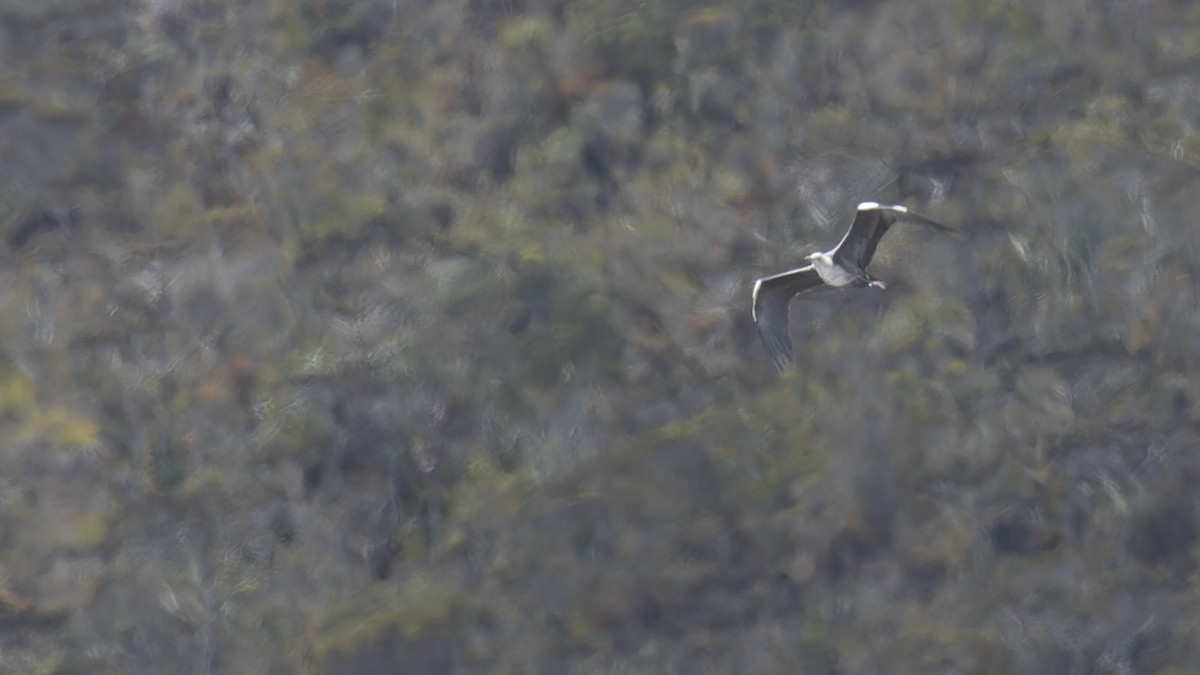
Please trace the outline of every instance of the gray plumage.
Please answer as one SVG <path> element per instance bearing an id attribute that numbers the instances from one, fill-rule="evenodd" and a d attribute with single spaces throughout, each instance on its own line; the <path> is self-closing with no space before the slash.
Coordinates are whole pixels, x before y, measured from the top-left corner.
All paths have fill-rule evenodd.
<path id="1" fill-rule="evenodd" d="M 885 284 L 869 275 L 866 270 L 874 255 L 879 242 L 893 224 L 900 220 L 918 222 L 946 232 L 944 226 L 902 206 L 863 202 L 858 207 L 854 221 L 838 245 L 829 251 L 812 253 L 805 258 L 811 263 L 800 268 L 758 279 L 754 284 L 752 313 L 765 349 L 775 368 L 782 371 L 792 359 L 793 347 L 789 332 L 789 306 L 792 299 L 800 293 L 824 285 L 839 287 L 848 285 L 886 288 Z"/>

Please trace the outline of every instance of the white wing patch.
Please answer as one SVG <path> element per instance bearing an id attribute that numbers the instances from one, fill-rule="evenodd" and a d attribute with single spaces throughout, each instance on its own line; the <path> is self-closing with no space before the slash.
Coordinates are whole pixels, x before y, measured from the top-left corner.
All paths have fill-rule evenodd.
<path id="1" fill-rule="evenodd" d="M 885 206 L 877 202 L 870 201 L 860 203 L 856 209 L 860 211 L 869 210 L 883 209 L 896 211 L 902 213 L 908 213 L 908 208 L 901 205 L 891 205 Z"/>

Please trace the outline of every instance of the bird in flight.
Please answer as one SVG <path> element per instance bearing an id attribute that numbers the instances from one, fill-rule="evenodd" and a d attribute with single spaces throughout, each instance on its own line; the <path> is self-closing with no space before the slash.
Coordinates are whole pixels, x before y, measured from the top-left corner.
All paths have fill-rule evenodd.
<path id="1" fill-rule="evenodd" d="M 873 201 L 858 204 L 856 216 L 849 229 L 837 246 L 826 252 L 815 252 L 805 257 L 810 262 L 806 266 L 758 279 L 754 284 L 752 313 L 765 349 L 774 366 L 782 372 L 792 359 L 793 347 L 789 332 L 789 302 L 799 294 L 824 284 L 833 287 L 848 286 L 886 288 L 885 283 L 869 275 L 866 270 L 872 259 L 879 241 L 894 223 L 901 220 L 921 223 L 948 232 L 945 226 L 899 205 L 882 205 Z"/>

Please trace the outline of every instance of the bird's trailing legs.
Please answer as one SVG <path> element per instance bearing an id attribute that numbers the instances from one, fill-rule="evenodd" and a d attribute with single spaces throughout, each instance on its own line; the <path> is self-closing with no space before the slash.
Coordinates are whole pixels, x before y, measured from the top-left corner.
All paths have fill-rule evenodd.
<path id="1" fill-rule="evenodd" d="M 871 276 L 863 270 L 859 270 L 858 277 L 855 279 L 856 285 L 864 287 L 870 287 L 882 290 L 886 289 L 886 283 Z"/>

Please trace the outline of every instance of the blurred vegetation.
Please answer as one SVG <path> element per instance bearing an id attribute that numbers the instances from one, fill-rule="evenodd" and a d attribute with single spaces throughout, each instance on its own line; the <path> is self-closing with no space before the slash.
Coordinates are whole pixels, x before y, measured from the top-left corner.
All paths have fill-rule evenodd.
<path id="1" fill-rule="evenodd" d="M 0 289 L 0 673 L 1158 673 L 1200 672 L 1200 496 L 1200 369 L 1196 177 L 1200 156 L 1200 12 L 1185 2 L 673 2 L 221 0 L 1 2 Z M 748 316 L 751 281 L 836 240 L 858 200 L 901 201 L 957 228 L 954 238 L 896 228 L 873 269 L 889 290 L 818 294 L 794 305 L 795 370 L 774 377 Z"/>

